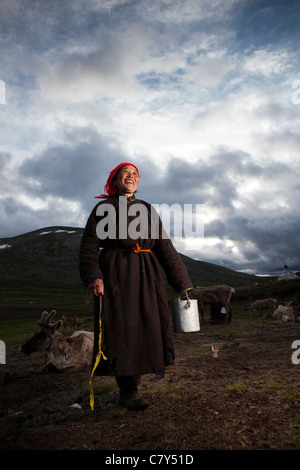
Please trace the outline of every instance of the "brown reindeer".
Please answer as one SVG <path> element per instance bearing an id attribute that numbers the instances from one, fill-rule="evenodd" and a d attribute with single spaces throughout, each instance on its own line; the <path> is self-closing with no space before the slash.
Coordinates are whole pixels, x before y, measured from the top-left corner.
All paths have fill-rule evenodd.
<path id="1" fill-rule="evenodd" d="M 198 307 L 201 317 L 202 322 L 204 322 L 204 305 L 210 304 L 221 304 L 226 310 L 226 323 L 228 315 L 232 312 L 231 302 L 230 304 L 231 295 L 235 292 L 234 288 L 227 285 L 216 285 L 212 286 L 204 287 L 198 286 L 196 287 L 188 293 L 188 294 L 191 299 L 198 299 Z"/>
<path id="2" fill-rule="evenodd" d="M 271 310 L 273 313 L 277 306 L 277 300 L 272 298 L 265 298 L 267 299 L 257 300 L 254 302 L 249 304 L 245 309 L 245 311 L 250 310 L 248 309 L 257 310 L 260 314 L 261 319 L 262 317 L 262 311 L 265 310 Z M 264 318 L 266 318 L 271 315 L 269 314 L 266 314 Z"/>
<path id="3" fill-rule="evenodd" d="M 94 341 L 94 333 L 85 331 L 75 331 L 71 336 L 66 337 L 61 333 L 57 331 L 63 322 L 60 320 L 54 324 L 51 324 L 50 321 L 57 312 L 53 310 L 49 313 L 44 311 L 39 321 L 37 322 L 40 327 L 39 331 L 34 334 L 20 349 L 20 352 L 25 355 L 29 355 L 34 352 L 41 351 L 45 351 L 48 361 L 47 368 L 53 366 L 60 371 L 76 371 L 81 369 L 86 366 L 91 366 Z"/>

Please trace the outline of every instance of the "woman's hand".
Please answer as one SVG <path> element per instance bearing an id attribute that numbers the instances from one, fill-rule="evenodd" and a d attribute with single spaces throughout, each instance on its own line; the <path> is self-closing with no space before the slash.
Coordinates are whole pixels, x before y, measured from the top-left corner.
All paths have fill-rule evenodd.
<path id="1" fill-rule="evenodd" d="M 91 294 L 93 294 L 97 296 L 100 295 L 104 295 L 104 284 L 102 279 L 98 278 L 95 278 L 88 286 L 88 288 Z"/>

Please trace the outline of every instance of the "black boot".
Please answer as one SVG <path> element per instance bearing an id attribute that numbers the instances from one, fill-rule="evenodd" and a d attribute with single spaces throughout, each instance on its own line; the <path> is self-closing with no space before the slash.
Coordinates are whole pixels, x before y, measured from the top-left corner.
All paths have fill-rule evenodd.
<path id="1" fill-rule="evenodd" d="M 137 411 L 146 409 L 148 407 L 148 403 L 139 396 L 138 391 L 138 385 L 140 381 L 140 376 L 127 376 L 123 377 L 116 377 L 117 382 L 120 390 L 120 405 L 126 408 L 131 411 Z"/>

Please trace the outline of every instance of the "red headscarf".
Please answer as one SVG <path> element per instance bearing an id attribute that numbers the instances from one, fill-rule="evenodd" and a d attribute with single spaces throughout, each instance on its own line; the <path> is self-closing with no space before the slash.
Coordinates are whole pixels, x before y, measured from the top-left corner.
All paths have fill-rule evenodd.
<path id="1" fill-rule="evenodd" d="M 107 194 L 102 194 L 94 198 L 107 198 L 116 195 L 118 191 L 117 187 L 112 184 L 112 182 L 115 176 L 120 168 L 126 165 L 130 165 L 135 167 L 138 172 L 139 174 L 139 172 L 138 168 L 134 164 L 127 162 L 123 162 L 113 169 L 110 173 L 105 186 L 104 185 L 104 190 L 105 190 Z"/>

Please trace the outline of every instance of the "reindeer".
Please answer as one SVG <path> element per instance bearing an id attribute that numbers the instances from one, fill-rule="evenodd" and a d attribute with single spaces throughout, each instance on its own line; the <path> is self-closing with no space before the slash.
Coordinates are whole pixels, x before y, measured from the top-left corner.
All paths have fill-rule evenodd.
<path id="1" fill-rule="evenodd" d="M 229 314 L 231 314 L 232 309 L 230 301 L 232 293 L 236 292 L 233 288 L 227 285 L 216 285 L 212 286 L 204 287 L 198 286 L 188 293 L 188 294 L 191 299 L 197 299 L 198 303 L 198 308 L 201 314 L 201 319 L 204 323 L 204 305 L 210 304 L 219 303 L 226 309 L 226 323 Z"/>
<path id="2" fill-rule="evenodd" d="M 81 370 L 84 366 L 90 366 L 92 362 L 93 349 L 94 343 L 94 333 L 81 330 L 74 332 L 71 336 L 66 337 L 61 333 L 57 331 L 63 322 L 60 320 L 54 324 L 51 324 L 50 321 L 55 315 L 57 311 L 53 310 L 49 313 L 45 311 L 42 314 L 41 319 L 37 322 L 40 328 L 20 349 L 20 352 L 25 355 L 29 355 L 34 352 L 41 351 L 45 351 L 48 361 L 47 368 L 53 366 L 60 372 Z"/>
<path id="3" fill-rule="evenodd" d="M 297 322 L 298 320 L 297 315 L 294 309 L 294 305 L 293 301 L 290 301 L 286 306 L 280 305 L 278 307 L 274 312 L 273 316 L 273 320 L 276 321 L 286 321 Z"/>
<path id="4" fill-rule="evenodd" d="M 257 300 L 253 303 L 250 303 L 245 309 L 245 311 L 251 309 L 259 311 L 261 319 L 262 317 L 262 310 L 272 310 L 272 313 L 277 306 L 277 300 L 272 298 L 265 298 L 267 299 Z M 270 315 L 268 314 L 263 318 L 266 318 Z"/>

